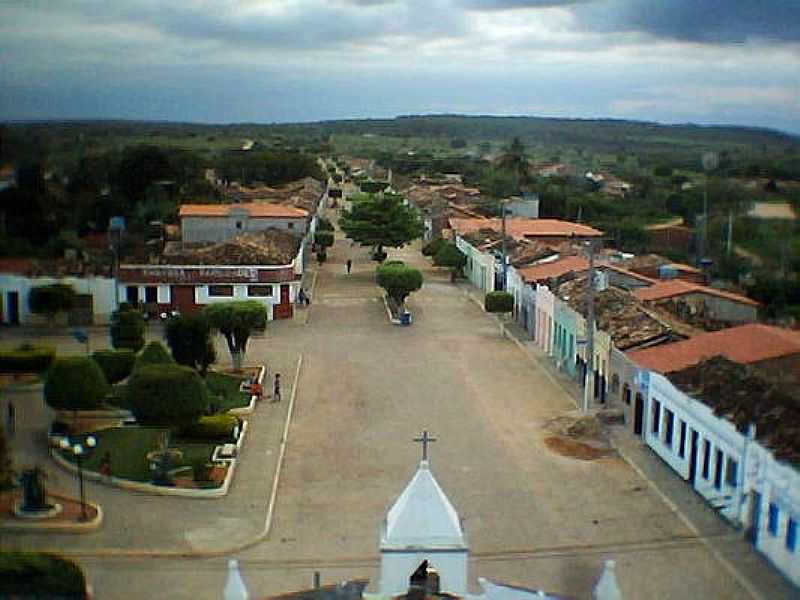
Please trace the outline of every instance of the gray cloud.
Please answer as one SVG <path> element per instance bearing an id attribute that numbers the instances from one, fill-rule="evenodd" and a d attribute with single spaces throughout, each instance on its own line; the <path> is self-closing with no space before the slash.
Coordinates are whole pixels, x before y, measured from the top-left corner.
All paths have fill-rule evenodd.
<path id="1" fill-rule="evenodd" d="M 574 8 L 574 12 L 580 25 L 588 30 L 612 32 L 629 31 L 640 31 L 659 37 L 701 43 L 742 43 L 752 39 L 786 42 L 800 42 L 800 3 L 796 0 L 601 0 Z"/>
<path id="2" fill-rule="evenodd" d="M 470 10 L 498 11 L 516 9 L 548 8 L 569 6 L 592 1 L 593 0 L 461 0 L 460 5 Z"/>

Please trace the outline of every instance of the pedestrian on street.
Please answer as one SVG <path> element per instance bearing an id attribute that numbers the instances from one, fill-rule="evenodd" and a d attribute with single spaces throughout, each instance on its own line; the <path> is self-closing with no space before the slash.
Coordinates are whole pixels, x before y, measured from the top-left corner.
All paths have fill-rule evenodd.
<path id="1" fill-rule="evenodd" d="M 306 301 L 306 296 L 305 292 L 303 288 L 300 288 L 297 298 L 297 302 L 302 306 L 307 304 Z"/>
<path id="2" fill-rule="evenodd" d="M 273 395 L 272 402 L 281 402 L 280 379 L 280 374 L 276 373 L 274 378 Z"/>
<path id="3" fill-rule="evenodd" d="M 350 259 L 349 258 L 346 262 L 346 266 L 347 274 L 349 274 L 351 273 L 352 265 L 352 260 Z"/>
<path id="4" fill-rule="evenodd" d="M 16 421 L 16 411 L 13 402 L 9 400 L 7 408 L 7 417 L 6 421 L 8 434 L 11 436 L 15 433 Z"/>

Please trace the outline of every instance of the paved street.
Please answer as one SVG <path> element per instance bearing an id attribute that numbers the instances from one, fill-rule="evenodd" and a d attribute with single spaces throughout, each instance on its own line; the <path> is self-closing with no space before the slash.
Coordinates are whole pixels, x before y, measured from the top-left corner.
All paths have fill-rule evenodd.
<path id="1" fill-rule="evenodd" d="M 574 402 L 546 371 L 500 333 L 495 320 L 482 312 L 446 274 L 433 272 L 413 248 L 391 254 L 426 268 L 426 286 L 408 302 L 416 322 L 409 328 L 389 324 L 366 251 L 339 239 L 319 273 L 308 312 L 289 322 L 272 323 L 266 335 L 252 340 L 248 361 L 265 362 L 280 370 L 288 388 L 299 355 L 304 357 L 271 534 L 260 542 L 286 406 L 261 406 L 252 420 L 250 438 L 230 496 L 222 500 L 191 500 L 138 495 L 91 484 L 90 495 L 104 506 L 108 520 L 99 532 L 84 536 L 20 536 L 2 542 L 4 546 L 43 547 L 81 552 L 100 600 L 129 598 L 220 599 L 225 575 L 225 558 L 139 558 L 107 557 L 113 549 L 211 551 L 248 545 L 237 553 L 254 597 L 309 586 L 314 569 L 322 572 L 324 582 L 377 575 L 378 529 L 387 509 L 415 471 L 421 448 L 410 441 L 426 428 L 438 438 L 430 450 L 433 471 L 464 520 L 472 554 L 471 577 L 481 576 L 586 598 L 605 558 L 615 558 L 625 600 L 664 598 L 745 600 L 751 597 L 669 505 L 619 456 L 584 462 L 553 453 L 544 444 L 546 421 L 574 410 Z M 43 422 L 40 396 L 31 391 L 26 399 L 31 423 Z M 31 445 L 33 431 L 20 431 L 14 443 L 25 455 L 41 452 Z M 62 490 L 74 485 L 74 478 L 51 467 L 51 484 Z M 354 259 L 353 274 L 345 274 L 346 258 Z M 220 348 L 220 360 L 227 360 L 227 350 Z"/>

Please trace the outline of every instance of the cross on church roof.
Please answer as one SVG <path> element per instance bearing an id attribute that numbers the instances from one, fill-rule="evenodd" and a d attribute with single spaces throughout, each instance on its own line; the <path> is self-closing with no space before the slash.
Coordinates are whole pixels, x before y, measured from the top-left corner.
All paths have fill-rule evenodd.
<path id="1" fill-rule="evenodd" d="M 437 441 L 437 439 L 429 436 L 427 430 L 423 430 L 422 436 L 418 438 L 414 438 L 413 442 L 422 443 L 422 460 L 427 462 L 427 451 L 429 443 Z"/>

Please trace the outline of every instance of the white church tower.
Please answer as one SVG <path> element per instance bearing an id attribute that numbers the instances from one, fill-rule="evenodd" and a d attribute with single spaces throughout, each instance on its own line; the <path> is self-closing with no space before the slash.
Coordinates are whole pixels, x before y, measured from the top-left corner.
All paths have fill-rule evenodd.
<path id="1" fill-rule="evenodd" d="M 436 440 L 428 437 L 427 430 L 420 439 L 415 440 L 423 443 L 423 458 L 414 476 L 390 509 L 383 524 L 380 541 L 381 562 L 380 595 L 391 596 L 407 593 L 411 576 L 426 560 L 429 569 L 434 569 L 438 574 L 440 591 L 466 597 L 468 590 L 467 570 L 468 558 L 468 547 L 458 514 L 432 474 L 427 458 L 427 443 Z"/>

